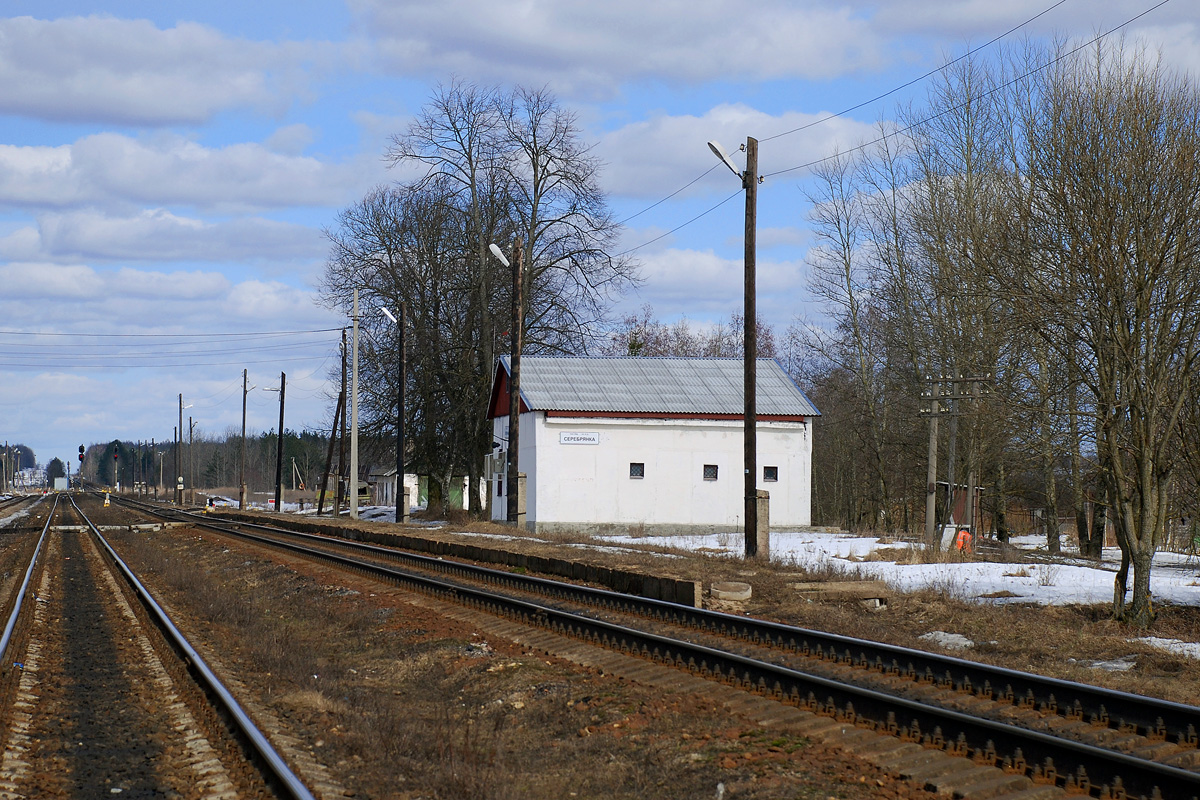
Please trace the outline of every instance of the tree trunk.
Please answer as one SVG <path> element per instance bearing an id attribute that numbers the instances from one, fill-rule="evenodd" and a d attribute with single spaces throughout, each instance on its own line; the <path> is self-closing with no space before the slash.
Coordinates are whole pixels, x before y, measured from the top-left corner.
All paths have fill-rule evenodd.
<path id="1" fill-rule="evenodd" d="M 1090 537 L 1086 541 L 1086 548 L 1081 548 L 1082 555 L 1088 558 L 1100 559 L 1107 532 L 1108 520 L 1108 495 L 1107 488 L 1102 485 L 1099 490 L 1096 498 L 1093 503 L 1093 511 Z"/>
<path id="2" fill-rule="evenodd" d="M 996 536 L 999 541 L 1005 543 L 1009 541 L 1010 535 L 1006 517 L 1006 471 L 1003 464 L 998 467 L 996 487 L 996 493 L 997 497 L 994 512 L 994 517 Z"/>

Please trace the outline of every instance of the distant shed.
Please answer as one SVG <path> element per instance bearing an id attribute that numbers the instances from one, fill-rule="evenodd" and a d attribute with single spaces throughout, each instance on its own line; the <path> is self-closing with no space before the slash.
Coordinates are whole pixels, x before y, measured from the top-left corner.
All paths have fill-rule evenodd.
<path id="1" fill-rule="evenodd" d="M 660 533 L 738 530 L 743 524 L 743 364 L 742 359 L 524 356 L 521 361 L 520 471 L 526 474 L 527 527 L 536 531 L 618 532 L 631 530 Z M 775 360 L 757 360 L 757 412 L 758 488 L 769 491 L 771 528 L 792 528 L 811 524 L 812 419 L 820 413 Z M 493 383 L 490 410 L 499 451 L 491 461 L 492 519 L 505 519 L 507 491 L 503 467 L 508 438 L 510 359 L 499 360 Z"/>

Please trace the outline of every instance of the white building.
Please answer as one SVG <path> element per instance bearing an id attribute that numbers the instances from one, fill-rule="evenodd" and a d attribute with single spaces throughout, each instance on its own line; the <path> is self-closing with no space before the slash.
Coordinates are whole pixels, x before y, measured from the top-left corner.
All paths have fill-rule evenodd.
<path id="1" fill-rule="evenodd" d="M 634 530 L 656 533 L 740 530 L 744 521 L 743 363 L 741 359 L 613 357 L 525 357 L 521 358 L 519 445 L 519 470 L 526 475 L 526 523 L 531 530 L 599 533 Z M 820 413 L 773 359 L 758 360 L 756 392 L 758 488 L 770 492 L 770 525 L 784 529 L 811 524 L 812 419 Z M 508 434 L 510 364 L 507 356 L 499 361 L 493 384 L 490 409 L 498 451 L 489 462 L 493 520 L 506 518 L 505 465 Z"/>

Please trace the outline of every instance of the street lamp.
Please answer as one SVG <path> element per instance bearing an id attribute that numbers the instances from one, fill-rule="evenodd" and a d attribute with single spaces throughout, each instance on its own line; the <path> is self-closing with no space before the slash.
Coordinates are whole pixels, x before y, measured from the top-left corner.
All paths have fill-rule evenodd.
<path id="1" fill-rule="evenodd" d="M 358 369 L 359 295 L 358 287 L 356 285 L 353 291 L 352 322 L 352 364 L 350 408 L 351 412 L 350 494 L 350 518 L 356 521 L 359 517 L 358 502 L 359 498 L 358 487 L 359 480 L 358 447 Z"/>
<path id="2" fill-rule="evenodd" d="M 519 462 L 520 362 L 523 339 L 522 288 L 522 241 L 518 238 L 513 243 L 513 259 L 511 263 L 495 243 L 489 245 L 490 252 L 506 267 L 512 266 L 513 274 L 510 372 L 509 389 L 509 421 L 508 458 L 506 484 L 507 494 L 507 521 L 514 525 L 519 523 Z"/>
<path id="3" fill-rule="evenodd" d="M 746 170 L 740 173 L 721 145 L 714 141 L 708 141 L 708 147 L 741 181 L 746 193 L 744 251 L 744 428 L 745 554 L 747 558 L 768 556 L 768 532 L 759 530 L 756 439 L 756 365 L 757 356 L 756 279 L 756 214 L 758 177 L 758 140 L 748 136 L 744 149 L 746 153 Z"/>
<path id="4" fill-rule="evenodd" d="M 404 422 L 405 408 L 405 387 L 406 366 L 405 333 L 406 307 L 402 300 L 399 305 L 400 315 L 399 321 L 385 306 L 378 309 L 397 327 L 399 341 L 398 348 L 397 432 L 397 443 L 396 466 L 397 474 L 395 523 L 403 523 L 409 511 L 404 484 L 405 460 L 404 456 L 405 440 Z"/>

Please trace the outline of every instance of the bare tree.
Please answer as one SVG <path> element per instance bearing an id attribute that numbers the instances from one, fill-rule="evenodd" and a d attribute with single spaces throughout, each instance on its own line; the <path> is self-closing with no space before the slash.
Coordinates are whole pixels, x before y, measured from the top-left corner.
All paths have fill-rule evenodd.
<path id="1" fill-rule="evenodd" d="M 1042 104 L 1028 131 L 1030 159 L 1024 179 L 1034 203 L 1034 245 L 1029 258 L 1007 277 L 1025 312 L 1042 321 L 1043 338 L 1063 361 L 1070 360 L 1093 399 L 1098 428 L 1097 455 L 1106 472 L 1117 537 L 1125 563 L 1113 589 L 1116 614 L 1144 627 L 1153 619 L 1150 582 L 1153 553 L 1165 535 L 1170 483 L 1180 456 L 1178 427 L 1200 353 L 1200 233 L 1194 224 L 1200 213 L 1200 96 L 1193 82 L 1169 73 L 1143 53 L 1117 47 L 1098 46 L 1089 56 L 1063 59 L 1041 87 Z M 1133 567 L 1133 598 L 1126 608 L 1127 566 Z"/>
<path id="2" fill-rule="evenodd" d="M 505 245 L 516 235 L 526 240 L 528 257 L 523 290 L 528 349 L 579 353 L 597 335 L 611 298 L 637 280 L 633 262 L 612 255 L 618 230 L 609 215 L 598 178 L 600 166 L 581 143 L 574 117 L 544 91 L 487 89 L 458 79 L 438 88 L 406 132 L 394 136 L 385 158 L 393 167 L 420 167 L 420 177 L 376 190 L 340 214 L 337 227 L 327 232 L 332 248 L 321 290 L 325 303 L 346 309 L 356 285 L 370 303 L 409 308 L 412 401 L 409 417 L 416 463 L 435 477 L 435 489 L 448 488 L 451 477 L 467 475 L 469 487 L 478 486 L 485 455 L 493 445 L 487 405 L 498 352 L 503 348 L 513 287 L 509 272 L 488 252 L 490 243 Z M 372 378 L 363 404 L 370 413 L 365 429 L 381 433 L 393 424 L 396 390 L 395 363 L 393 326 L 370 315 L 363 320 L 371 334 L 363 353 L 363 371 Z M 481 513 L 479 493 L 470 491 L 470 511 Z"/>

